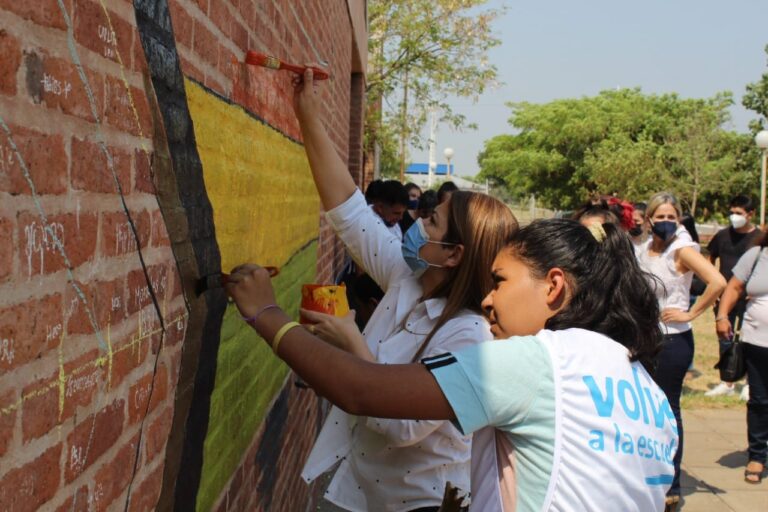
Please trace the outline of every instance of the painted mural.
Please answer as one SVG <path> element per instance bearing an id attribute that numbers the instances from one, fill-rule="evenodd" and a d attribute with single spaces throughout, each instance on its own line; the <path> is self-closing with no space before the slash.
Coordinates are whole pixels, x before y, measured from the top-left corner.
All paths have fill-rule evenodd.
<path id="1" fill-rule="evenodd" d="M 216 236 L 221 255 L 221 268 L 226 271 L 241 263 L 250 262 L 279 267 L 280 273 L 273 279 L 278 303 L 289 315 L 297 317 L 302 284 L 314 282 L 317 259 L 317 247 L 319 202 L 303 146 L 238 106 L 217 95 L 194 81 L 185 79 L 185 88 L 203 169 L 206 190 L 212 205 Z M 239 464 L 267 412 L 272 399 L 283 386 L 288 370 L 242 319 L 234 305 L 229 305 L 224 316 L 218 352 L 215 387 L 212 393 L 208 432 L 204 444 L 202 473 L 197 499 L 197 510 L 209 510 Z"/>

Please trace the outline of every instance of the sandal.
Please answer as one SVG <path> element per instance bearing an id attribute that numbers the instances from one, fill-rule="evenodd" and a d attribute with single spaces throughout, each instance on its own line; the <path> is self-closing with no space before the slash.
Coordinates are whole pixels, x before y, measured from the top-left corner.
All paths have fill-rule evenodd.
<path id="1" fill-rule="evenodd" d="M 680 495 L 668 495 L 665 500 L 665 507 L 664 512 L 676 512 L 678 508 L 680 501 Z"/>
<path id="2" fill-rule="evenodd" d="M 764 465 L 761 465 L 761 470 L 756 470 L 744 469 L 744 478 L 745 482 L 752 484 L 760 484 L 762 480 L 762 475 L 764 471 Z"/>

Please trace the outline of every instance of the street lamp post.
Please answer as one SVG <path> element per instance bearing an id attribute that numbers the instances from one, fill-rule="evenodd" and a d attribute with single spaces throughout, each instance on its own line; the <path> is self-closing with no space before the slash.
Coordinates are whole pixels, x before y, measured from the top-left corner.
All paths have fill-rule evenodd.
<path id="1" fill-rule="evenodd" d="M 755 143 L 762 151 L 761 189 L 760 228 L 765 230 L 765 215 L 766 193 L 766 175 L 768 163 L 768 130 L 761 130 L 755 137 Z"/>
<path id="2" fill-rule="evenodd" d="M 448 147 L 446 148 L 445 148 L 443 153 L 447 161 L 447 178 L 450 179 L 451 175 L 451 160 L 454 154 L 454 150 L 452 148 Z"/>
<path id="3" fill-rule="evenodd" d="M 433 160 L 430 160 L 428 169 L 428 173 L 427 186 L 430 187 L 432 186 L 433 176 L 437 167 L 437 162 Z"/>

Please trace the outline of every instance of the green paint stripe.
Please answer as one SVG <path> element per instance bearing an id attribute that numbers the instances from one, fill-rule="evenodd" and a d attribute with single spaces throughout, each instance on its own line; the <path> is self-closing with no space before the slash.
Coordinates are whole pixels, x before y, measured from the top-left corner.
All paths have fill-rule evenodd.
<path id="1" fill-rule="evenodd" d="M 212 393 L 208 432 L 204 447 L 202 475 L 197 497 L 197 511 L 207 511 L 211 509 L 240 462 L 258 429 L 268 413 L 268 407 L 279 392 L 289 369 L 273 355 L 268 345 L 257 335 L 255 331 L 242 321 L 236 307 L 230 305 L 226 311 L 221 331 L 222 335 L 217 358 L 217 370 L 215 387 Z M 301 284 L 315 282 L 317 258 L 317 241 L 313 240 L 292 256 L 273 280 L 277 302 L 291 318 L 297 318 L 301 299 Z"/>

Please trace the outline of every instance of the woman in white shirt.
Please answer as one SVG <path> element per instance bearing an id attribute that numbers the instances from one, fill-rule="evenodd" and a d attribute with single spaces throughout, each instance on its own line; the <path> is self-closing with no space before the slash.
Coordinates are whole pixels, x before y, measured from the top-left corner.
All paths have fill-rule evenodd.
<path id="1" fill-rule="evenodd" d="M 481 301 L 493 285 L 488 269 L 495 255 L 516 229 L 517 223 L 509 208 L 488 195 L 458 191 L 428 219 L 418 219 L 401 240 L 390 234 L 383 223 L 369 208 L 328 136 L 320 116 L 321 109 L 310 71 L 296 86 L 294 105 L 313 176 L 329 222 L 355 261 L 372 277 L 385 293 L 362 333 L 366 343 L 356 353 L 361 357 L 381 363 L 405 363 L 491 339 L 489 326 L 482 314 Z M 329 415 L 301 476 L 309 482 L 338 463 L 337 469 L 324 497 L 342 508 L 353 511 L 382 510 L 392 511 L 435 510 L 440 504 L 447 481 L 469 492 L 469 469 L 471 438 L 461 433 L 449 421 L 410 421 L 350 416 L 335 407 Z"/>
<path id="2" fill-rule="evenodd" d="M 655 195 L 648 201 L 646 216 L 650 225 L 652 236 L 636 251 L 640 267 L 649 274 L 661 311 L 660 321 L 664 339 L 657 361 L 654 377 L 667 396 L 677 421 L 681 445 L 675 457 L 675 475 L 667 501 L 667 510 L 675 511 L 680 499 L 680 464 L 682 457 L 683 427 L 680 412 L 680 399 L 684 377 L 693 359 L 694 349 L 691 321 L 712 306 L 725 287 L 724 279 L 714 266 L 699 253 L 699 247 L 692 239 L 680 222 L 682 214 L 678 201 L 672 194 L 664 192 Z M 705 291 L 694 304 L 690 305 L 690 288 L 694 272 L 707 285 Z"/>
<path id="3" fill-rule="evenodd" d="M 321 394 L 351 413 L 383 417 L 455 420 L 464 433 L 491 432 L 473 439 L 471 509 L 479 512 L 598 511 L 646 512 L 663 510 L 665 494 L 673 478 L 673 459 L 678 445 L 675 418 L 664 394 L 647 372 L 661 341 L 658 303 L 637 262 L 629 238 L 614 224 L 583 226 L 571 219 L 538 220 L 516 232 L 491 264 L 495 285 L 484 301 L 496 341 L 475 344 L 457 352 L 441 354 L 422 360 L 422 364 L 390 365 L 373 364 L 325 344 L 273 307 L 251 324 L 276 353 Z M 252 264 L 234 269 L 227 289 L 244 315 L 251 315 L 274 303 L 268 272 Z M 514 457 L 509 457 L 509 444 L 514 443 Z M 383 510 L 383 503 L 370 509 Z"/>
<path id="4" fill-rule="evenodd" d="M 748 462 L 744 476 L 746 483 L 757 484 L 761 482 L 768 454 L 768 253 L 765 249 L 768 244 L 768 236 L 764 235 L 758 247 L 749 248 L 733 268 L 733 276 L 730 280 L 719 304 L 716 320 L 716 329 L 720 339 L 730 339 L 733 335 L 733 327 L 729 319 L 729 314 L 739 299 L 746 292 L 748 300 L 741 330 L 749 386 L 749 397 L 747 405 Z"/>

